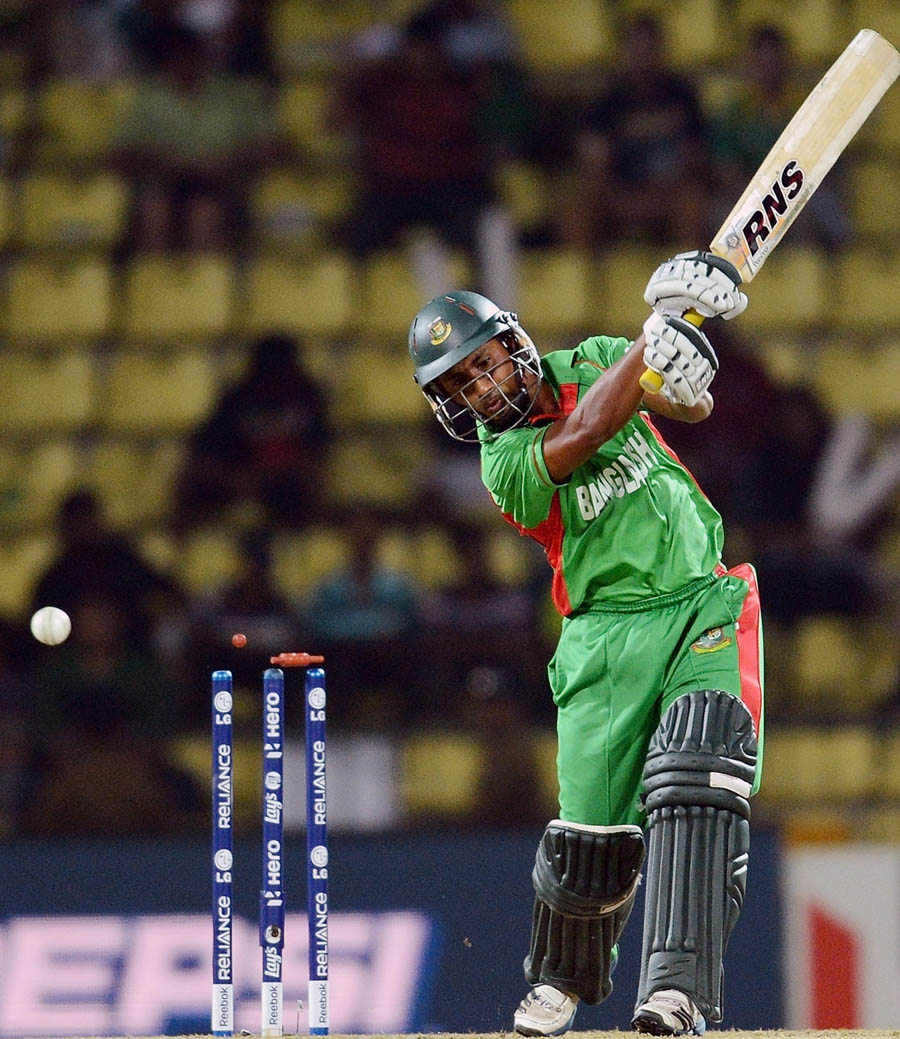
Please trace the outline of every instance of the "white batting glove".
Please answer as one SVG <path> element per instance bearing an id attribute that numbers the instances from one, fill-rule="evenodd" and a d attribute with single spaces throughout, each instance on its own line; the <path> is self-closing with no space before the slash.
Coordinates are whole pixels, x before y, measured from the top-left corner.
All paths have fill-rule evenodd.
<path id="1" fill-rule="evenodd" d="M 680 316 L 691 309 L 705 317 L 720 317 L 729 320 L 739 315 L 747 306 L 747 296 L 738 289 L 742 279 L 737 269 L 728 261 L 708 252 L 695 251 L 677 255 L 661 264 L 651 277 L 645 290 L 644 299 L 658 314 Z"/>
<path id="2" fill-rule="evenodd" d="M 671 316 L 666 317 L 654 312 L 645 321 L 643 328 L 646 343 L 643 357 L 645 365 L 659 374 L 663 382 L 661 393 L 673 402 L 693 407 L 711 383 L 719 366 L 717 357 L 708 339 L 700 329 L 681 317 Z"/>

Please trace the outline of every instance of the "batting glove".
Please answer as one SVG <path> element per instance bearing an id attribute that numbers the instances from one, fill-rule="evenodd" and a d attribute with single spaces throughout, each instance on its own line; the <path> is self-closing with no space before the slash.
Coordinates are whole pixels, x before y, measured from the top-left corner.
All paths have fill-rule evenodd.
<path id="1" fill-rule="evenodd" d="M 708 339 L 700 329 L 683 318 L 672 316 L 664 317 L 654 311 L 645 322 L 643 328 L 646 343 L 643 357 L 645 365 L 659 374 L 663 382 L 662 394 L 674 402 L 693 407 L 711 383 L 719 366 L 717 357 Z"/>
<path id="2" fill-rule="evenodd" d="M 680 316 L 690 309 L 707 318 L 717 316 L 729 320 L 739 315 L 747 306 L 747 296 L 739 290 L 742 279 L 737 269 L 728 261 L 708 252 L 696 251 L 677 255 L 661 264 L 650 278 L 644 294 L 645 301 L 659 314 Z"/>

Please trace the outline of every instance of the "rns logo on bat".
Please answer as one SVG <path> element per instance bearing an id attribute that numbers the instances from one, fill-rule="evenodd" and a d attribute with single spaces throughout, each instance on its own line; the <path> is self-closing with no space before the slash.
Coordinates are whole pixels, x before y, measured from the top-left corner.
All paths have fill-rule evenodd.
<path id="1" fill-rule="evenodd" d="M 780 174 L 741 227 L 741 234 L 746 245 L 748 256 L 754 257 L 768 237 L 783 221 L 790 203 L 797 198 L 806 180 L 804 172 L 797 164 L 796 160 L 790 160 L 784 166 Z"/>

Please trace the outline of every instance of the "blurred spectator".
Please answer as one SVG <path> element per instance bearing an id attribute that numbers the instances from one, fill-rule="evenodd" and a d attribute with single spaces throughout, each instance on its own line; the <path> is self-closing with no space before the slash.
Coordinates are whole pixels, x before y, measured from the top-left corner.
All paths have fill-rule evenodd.
<path id="1" fill-rule="evenodd" d="M 41 651 L 35 674 L 35 734 L 42 756 L 42 773 L 28 801 L 26 815 L 29 835 L 54 836 L 116 836 L 128 834 L 160 834 L 175 831 L 192 807 L 192 786 L 167 763 L 165 738 L 177 729 L 180 709 L 174 690 L 150 654 L 129 637 L 129 606 L 101 591 L 80 597 L 72 612 L 72 636 L 62 645 Z"/>
<path id="2" fill-rule="evenodd" d="M 423 632 L 427 642 L 428 673 L 422 676 L 421 683 L 435 717 L 448 716 L 447 689 L 460 684 L 475 663 L 513 677 L 508 684 L 508 694 L 515 698 L 522 717 L 534 720 L 546 715 L 549 702 L 546 690 L 546 666 L 553 650 L 541 639 L 539 610 L 536 598 L 527 582 L 515 586 L 501 582 L 493 574 L 488 533 L 483 526 L 455 524 L 451 529 L 458 568 L 454 581 L 428 596 L 425 603 Z"/>
<path id="3" fill-rule="evenodd" d="M 283 153 L 270 106 L 261 82 L 229 75 L 214 61 L 202 35 L 178 23 L 163 23 L 155 28 L 151 43 L 156 62 L 151 74 L 138 80 L 134 101 L 114 132 L 112 164 L 134 184 L 134 215 L 126 250 L 155 251 L 182 249 L 193 251 L 223 251 L 239 246 L 245 225 L 246 194 L 256 173 Z"/>
<path id="4" fill-rule="evenodd" d="M 192 435 L 187 460 L 177 483 L 173 527 L 179 535 L 216 518 L 225 507 L 240 503 L 254 503 L 266 511 L 265 519 L 280 527 L 298 528 L 317 517 L 323 493 L 325 453 L 331 433 L 322 391 L 301 365 L 298 342 L 290 336 L 273 334 L 261 337 L 251 346 L 249 367 L 243 376 L 225 392 L 209 419 Z"/>
<path id="5" fill-rule="evenodd" d="M 18 833 L 23 825 L 26 795 L 33 782 L 36 721 L 33 688 L 24 657 L 27 647 L 34 645 L 27 632 L 11 621 L 0 620 L 0 749 L 0 840 Z"/>
<path id="6" fill-rule="evenodd" d="M 749 531 L 753 544 L 751 550 L 766 597 L 767 611 L 777 620 L 790 625 L 805 615 L 818 613 L 867 614 L 883 609 L 887 602 L 885 589 L 872 558 L 873 534 L 884 520 L 884 509 L 900 477 L 900 444 L 889 445 L 881 457 L 870 464 L 862 459 L 854 421 L 834 423 L 812 391 L 797 386 L 782 394 L 764 417 L 765 436 L 758 452 L 747 468 L 737 518 Z"/>
<path id="7" fill-rule="evenodd" d="M 81 489 L 73 492 L 61 503 L 56 520 L 60 551 L 36 584 L 32 596 L 32 611 L 47 605 L 59 606 L 73 617 L 83 600 L 101 598 L 119 605 L 124 612 L 125 635 L 131 645 L 144 648 L 150 645 L 158 625 L 171 620 L 172 615 L 183 610 L 187 599 L 173 578 L 156 570 L 145 561 L 124 535 L 109 527 L 100 499 L 91 490 Z"/>
<path id="8" fill-rule="evenodd" d="M 247 637 L 246 647 L 241 650 L 241 665 L 244 673 L 260 674 L 268 665 L 272 654 L 301 648 L 301 626 L 299 616 L 275 586 L 272 572 L 271 533 L 264 529 L 249 529 L 239 536 L 240 557 L 238 570 L 233 580 L 197 599 L 193 606 L 189 623 L 189 647 L 185 655 L 196 673 L 191 680 L 191 687 L 203 691 L 210 670 L 222 666 L 219 662 L 232 634 L 241 633 Z M 204 694 L 202 699 L 189 705 L 190 720 L 208 722 L 208 700 Z"/>
<path id="9" fill-rule="evenodd" d="M 581 132 L 576 137 L 572 186 L 561 208 L 561 236 L 567 243 L 590 248 L 621 239 L 640 240 L 658 244 L 680 242 L 688 246 L 709 238 L 707 152 L 700 104 L 693 84 L 671 71 L 665 63 L 662 30 L 655 16 L 641 13 L 630 22 L 621 48 L 622 62 L 612 73 L 612 85 L 587 112 Z"/>
<path id="10" fill-rule="evenodd" d="M 376 57 L 357 59 L 335 101 L 339 122 L 356 140 L 361 189 L 344 233 L 348 246 L 361 256 L 399 243 L 403 234 L 410 240 L 411 258 L 423 295 L 433 296 L 448 288 L 446 246 L 462 249 L 478 262 L 478 286 L 502 305 L 514 305 L 515 234 L 510 219 L 495 198 L 493 177 L 502 137 L 483 133 L 487 106 L 495 100 L 491 80 L 469 52 L 465 60 L 457 60 L 466 37 L 457 32 L 455 53 L 448 49 L 447 4 L 424 10 L 410 21 L 395 46 L 380 46 Z"/>
<path id="11" fill-rule="evenodd" d="M 420 592 L 413 580 L 379 562 L 378 553 L 385 527 L 385 518 L 375 509 L 359 505 L 342 522 L 350 554 L 346 566 L 328 575 L 314 588 L 305 604 L 304 618 L 312 652 L 325 654 L 329 677 L 329 720 L 339 725 L 356 725 L 363 728 L 400 727 L 409 718 L 409 691 L 417 689 L 424 670 L 418 650 L 421 623 Z"/>
<path id="12" fill-rule="evenodd" d="M 417 493 L 416 514 L 421 522 L 475 522 L 496 518 L 497 509 L 486 490 L 481 478 L 481 464 L 477 452 L 472 452 L 467 444 L 448 437 L 440 425 L 432 421 L 425 430 L 430 442 L 428 458 L 415 476 Z"/>
<path id="13" fill-rule="evenodd" d="M 455 692 L 464 726 L 484 747 L 484 765 L 479 777 L 472 824 L 497 828 L 519 828 L 540 823 L 553 808 L 543 794 L 537 779 L 542 772 L 532 738 L 532 720 L 521 696 L 521 683 L 516 668 L 478 665 L 468 670 L 461 688 Z"/>
<path id="14" fill-rule="evenodd" d="M 710 114 L 709 131 L 714 165 L 716 214 L 713 224 L 719 226 L 808 93 L 808 86 L 798 74 L 788 39 L 777 26 L 764 24 L 755 28 L 749 36 L 745 57 L 734 66 L 742 71 L 742 77 L 718 112 Z M 852 228 L 838 189 L 834 173 L 810 197 L 791 234 L 793 239 L 806 235 L 827 248 L 838 248 L 850 239 Z"/>
<path id="15" fill-rule="evenodd" d="M 725 551 L 730 551 L 739 526 L 738 505 L 745 500 L 746 469 L 755 462 L 768 434 L 768 423 L 764 421 L 748 421 L 748 416 L 767 416 L 775 414 L 781 389 L 773 383 L 764 364 L 754 352 L 753 346 L 739 335 L 734 322 L 717 322 L 716 349 L 722 365 L 711 388 L 715 404 L 712 414 L 705 422 L 698 424 L 675 422 L 656 415 L 651 416 L 652 422 L 662 431 L 664 438 L 695 477 L 699 485 L 725 518 L 729 533 Z"/>

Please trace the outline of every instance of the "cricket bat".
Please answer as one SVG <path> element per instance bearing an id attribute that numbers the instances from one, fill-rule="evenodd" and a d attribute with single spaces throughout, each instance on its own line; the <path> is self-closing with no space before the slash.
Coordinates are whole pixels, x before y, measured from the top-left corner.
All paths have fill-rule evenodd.
<path id="1" fill-rule="evenodd" d="M 900 72 L 900 53 L 886 40 L 872 29 L 861 29 L 844 50 L 791 119 L 710 244 L 709 251 L 733 263 L 745 283 L 752 280 L 818 186 Z M 650 393 L 658 392 L 663 383 L 660 375 L 648 367 L 640 378 L 640 385 Z M 692 310 L 683 315 L 699 327 L 704 318 Z"/>

